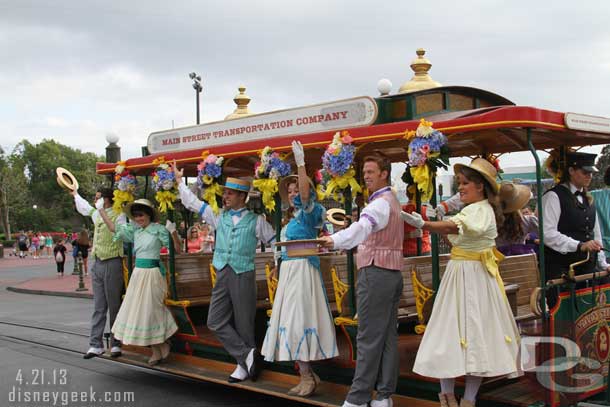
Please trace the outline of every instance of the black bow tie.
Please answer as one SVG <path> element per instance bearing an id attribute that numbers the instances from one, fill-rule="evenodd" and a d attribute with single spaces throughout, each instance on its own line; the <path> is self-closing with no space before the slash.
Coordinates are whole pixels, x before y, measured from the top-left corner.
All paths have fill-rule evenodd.
<path id="1" fill-rule="evenodd" d="M 579 196 L 579 195 L 583 197 L 584 199 L 586 196 L 586 195 L 584 191 L 575 191 L 574 194 L 575 196 Z"/>

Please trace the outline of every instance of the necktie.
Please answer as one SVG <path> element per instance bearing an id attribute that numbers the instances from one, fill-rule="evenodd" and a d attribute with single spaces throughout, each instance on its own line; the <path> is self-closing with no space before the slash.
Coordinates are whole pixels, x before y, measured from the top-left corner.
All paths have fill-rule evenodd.
<path id="1" fill-rule="evenodd" d="M 240 208 L 242 209 L 235 210 L 231 209 L 230 211 L 229 209 L 229 213 L 232 217 L 233 216 L 241 217 L 245 209 L 246 208 Z"/>

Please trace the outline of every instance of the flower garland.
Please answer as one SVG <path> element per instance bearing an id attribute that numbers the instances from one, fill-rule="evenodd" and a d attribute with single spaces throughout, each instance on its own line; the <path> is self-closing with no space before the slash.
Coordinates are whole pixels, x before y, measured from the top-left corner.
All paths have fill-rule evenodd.
<path id="1" fill-rule="evenodd" d="M 416 131 L 408 131 L 404 138 L 409 141 L 407 167 L 403 176 L 403 180 L 408 184 L 415 183 L 420 191 L 422 201 L 430 201 L 434 191 L 432 180 L 439 168 L 447 169 L 449 164 L 449 149 L 447 143 L 447 139 L 442 132 L 436 130 L 432 127 L 433 123 L 425 120 L 421 119 Z"/>
<path id="2" fill-rule="evenodd" d="M 267 211 L 271 212 L 275 211 L 275 202 L 274 197 L 278 190 L 278 180 L 282 177 L 290 175 L 291 171 L 290 165 L 278 153 L 273 151 L 268 145 L 260 152 L 260 160 L 255 164 L 254 173 L 255 178 L 253 182 L 253 186 L 262 192 L 262 197 L 263 203 Z"/>
<path id="3" fill-rule="evenodd" d="M 222 165 L 224 161 L 224 157 L 218 157 L 213 154 L 209 154 L 209 150 L 202 153 L 203 162 L 202 160 L 197 167 L 198 171 L 197 180 L 198 187 L 203 190 L 203 200 L 209 204 L 215 214 L 219 214 L 219 208 L 217 196 L 222 196 L 222 188 L 219 183 L 222 173 Z"/>
<path id="4" fill-rule="evenodd" d="M 325 169 L 318 169 L 314 174 L 316 188 L 316 192 L 317 200 L 321 201 L 327 198 L 327 187 L 328 183 L 333 179 Z M 341 190 L 336 189 L 333 193 L 332 199 L 342 204 L 345 202 L 345 198 Z"/>
<path id="5" fill-rule="evenodd" d="M 485 159 L 490 163 L 493 165 L 497 172 L 497 176 L 502 180 L 501 174 L 505 173 L 504 172 L 502 168 L 500 166 L 500 161 L 498 157 L 492 154 L 487 154 L 482 157 Z"/>
<path id="6" fill-rule="evenodd" d="M 124 161 L 119 161 L 114 171 L 115 172 L 114 179 L 116 188 L 113 193 L 113 210 L 117 213 L 122 212 L 125 204 L 135 201 L 134 194 L 137 184 L 137 178 L 126 170 Z"/>
<path id="7" fill-rule="evenodd" d="M 332 197 L 339 202 L 339 196 L 337 192 L 350 187 L 353 194 L 360 193 L 362 189 L 355 179 L 355 171 L 353 164 L 356 147 L 352 144 L 353 140 L 348 131 L 343 131 L 334 133 L 332 142 L 328 146 L 322 157 L 323 170 L 331 177 L 326 186 L 324 197 Z"/>
<path id="8" fill-rule="evenodd" d="M 163 156 L 159 160 L 152 161 L 159 165 L 158 166 L 153 173 L 153 185 L 156 191 L 155 198 L 159 204 L 159 209 L 161 212 L 165 212 L 169 209 L 174 209 L 173 203 L 177 197 L 177 185 L 175 175 L 171 167 L 164 161 Z"/>

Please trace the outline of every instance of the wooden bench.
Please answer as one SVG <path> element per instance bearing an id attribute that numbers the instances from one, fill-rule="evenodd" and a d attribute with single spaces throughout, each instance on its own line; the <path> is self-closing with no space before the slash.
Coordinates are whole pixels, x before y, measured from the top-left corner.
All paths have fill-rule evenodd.
<path id="1" fill-rule="evenodd" d="M 175 256 L 175 269 L 176 291 L 177 297 L 175 300 L 169 299 L 165 301 L 169 305 L 174 305 L 179 302 L 181 305 L 194 306 L 209 305 L 213 286 L 213 276 L 215 271 L 211 266 L 213 254 L 198 254 L 181 254 Z M 273 264 L 273 255 L 270 251 L 263 253 L 257 253 L 255 260 L 255 268 L 257 288 L 257 308 L 262 309 L 270 308 L 270 304 L 265 273 L 265 269 L 268 264 Z M 163 259 L 165 263 L 168 271 L 166 255 Z M 169 292 L 171 293 L 171 286 L 168 285 Z M 168 272 L 168 283 L 169 285 L 170 281 Z"/>
<path id="2" fill-rule="evenodd" d="M 537 261 L 535 253 L 516 256 L 508 256 L 500 265 L 500 272 L 504 282 L 507 295 L 514 315 L 518 322 L 536 317 L 529 311 L 529 300 L 532 290 L 538 286 L 539 280 Z M 413 272 L 415 272 L 420 282 L 428 288 L 432 288 L 432 269 L 431 256 L 405 257 L 402 271 L 403 279 L 403 294 L 399 304 L 398 317 L 400 322 L 410 322 L 419 320 L 416 307 L 416 297 L 413 286 Z M 347 280 L 347 272 L 345 264 L 345 256 L 335 256 L 336 258 L 332 264 L 339 271 L 338 274 L 345 288 Z M 440 273 L 442 277 L 450 257 L 449 254 L 439 255 Z M 339 297 L 344 305 L 348 294 L 344 292 Z M 429 300 L 423 314 L 429 314 L 431 307 Z M 329 295 L 329 300 L 336 296 L 333 288 L 333 293 Z M 334 322 L 349 322 L 344 319 L 338 320 Z M 322 272 L 325 273 L 323 262 Z M 330 286 L 327 284 L 327 294 Z"/>

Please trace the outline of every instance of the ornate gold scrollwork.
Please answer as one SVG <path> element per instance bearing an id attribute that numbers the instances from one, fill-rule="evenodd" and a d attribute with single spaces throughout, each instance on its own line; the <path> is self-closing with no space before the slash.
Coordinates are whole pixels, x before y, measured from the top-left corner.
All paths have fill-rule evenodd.
<path id="1" fill-rule="evenodd" d="M 420 335 L 424 334 L 426 327 L 426 323 L 424 315 L 424 308 L 427 301 L 434 295 L 434 290 L 427 287 L 419 280 L 417 270 L 414 266 L 411 272 L 413 291 L 418 319 L 419 323 L 415 328 L 415 332 Z"/>

